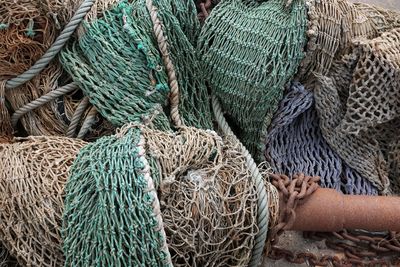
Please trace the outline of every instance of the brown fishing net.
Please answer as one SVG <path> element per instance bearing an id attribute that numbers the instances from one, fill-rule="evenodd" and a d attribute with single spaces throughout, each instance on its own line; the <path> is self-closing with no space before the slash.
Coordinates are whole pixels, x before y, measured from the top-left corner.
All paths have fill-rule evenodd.
<path id="1" fill-rule="evenodd" d="M 174 266 L 208 266 L 211 262 L 213 266 L 247 266 L 250 259 L 254 243 L 254 239 L 258 231 L 257 222 L 257 194 L 244 156 L 239 145 L 229 138 L 220 139 L 214 132 L 200 130 L 192 128 L 180 128 L 179 134 L 145 129 L 142 131 L 147 141 L 147 150 L 150 156 L 154 158 L 159 162 L 162 182 L 160 200 L 164 226 L 167 236 L 168 244 Z"/>
<path id="2" fill-rule="evenodd" d="M 18 25 L 13 24 L 6 29 L 0 31 L 0 38 L 2 41 L 0 45 L 0 80 L 5 80 L 14 77 L 28 69 L 32 65 L 41 57 L 50 46 L 56 37 L 57 31 L 53 22 L 47 17 L 43 16 L 35 19 L 32 28 L 34 36 L 27 36 L 26 28 L 30 22 L 25 20 Z M 68 117 L 71 117 L 75 104 L 71 98 L 65 97 L 60 98 L 50 102 L 26 114 L 21 118 L 21 122 L 26 132 L 31 135 L 62 135 L 65 131 L 66 125 L 68 121 Z M 15 110 L 47 93 L 61 85 L 59 80 L 63 73 L 61 67 L 55 62 L 44 69 L 41 74 L 35 77 L 29 82 L 15 89 L 10 89 L 6 91 L 6 98 L 10 104 L 12 109 Z"/>
<path id="3" fill-rule="evenodd" d="M 13 256 L 15 256 L 20 264 L 25 266 L 63 266 L 64 259 L 61 248 L 61 240 L 60 233 L 64 188 L 68 175 L 69 169 L 79 150 L 86 144 L 82 141 L 59 137 L 29 137 L 27 138 L 15 138 L 11 144 L 0 144 L 0 239 Z"/>

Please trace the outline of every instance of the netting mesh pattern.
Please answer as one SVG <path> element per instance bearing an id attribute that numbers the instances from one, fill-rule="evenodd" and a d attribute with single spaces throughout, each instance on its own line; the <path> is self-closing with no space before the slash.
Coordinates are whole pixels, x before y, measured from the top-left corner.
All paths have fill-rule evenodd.
<path id="1" fill-rule="evenodd" d="M 349 95 L 346 105 L 346 114 L 340 126 L 346 133 L 358 134 L 380 124 L 387 122 L 400 116 L 400 28 L 396 28 L 388 32 L 383 33 L 380 37 L 370 40 L 362 40 L 353 50 L 353 56 L 358 59 L 352 74 L 352 78 L 349 89 Z"/>
<path id="2" fill-rule="evenodd" d="M 67 49 L 62 52 L 61 59 L 64 67 L 85 93 L 101 114 L 115 125 L 120 126 L 127 122 L 140 122 L 147 119 L 157 113 L 154 123 L 158 129 L 169 129 L 169 122 L 164 112 L 167 108 L 168 96 L 170 90 L 166 72 L 153 31 L 153 25 L 143 0 L 130 4 L 123 0 L 117 5 L 104 13 L 102 18 L 94 21 L 85 27 L 85 33 Z M 191 16 L 185 12 L 191 10 L 180 1 L 176 1 L 172 4 L 168 1 L 156 1 L 159 5 L 158 14 L 162 19 L 165 27 L 169 46 L 169 52 L 176 69 L 180 93 L 179 107 L 185 125 L 211 129 L 211 115 L 207 98 L 207 91 L 199 73 L 197 60 L 192 43 L 197 35 L 191 19 L 184 19 Z M 175 4 L 180 7 L 174 16 Z"/>
<path id="3" fill-rule="evenodd" d="M 212 132 L 191 128 L 181 128 L 178 133 L 168 133 L 157 131 L 143 131 L 147 141 L 148 153 L 159 162 L 161 173 L 161 189 L 160 200 L 163 220 L 173 264 L 178 266 L 247 266 L 250 259 L 255 237 L 258 233 L 257 220 L 257 197 L 256 190 L 240 146 L 234 143 L 229 137 L 222 139 Z"/>
<path id="4" fill-rule="evenodd" d="M 63 206 L 64 188 L 69 172 L 70 167 L 78 152 L 86 143 L 79 140 L 57 137 L 30 137 L 22 139 L 16 139 L 12 144 L 0 144 L 0 190 L 3 194 L 0 194 L 0 239 L 9 252 L 16 257 L 21 266 L 63 266 L 64 258 L 61 248 L 61 240 L 60 231 Z"/>
<path id="5" fill-rule="evenodd" d="M 230 1 L 223 1 L 215 7 L 203 26 L 198 44 L 207 78 L 212 90 L 216 93 L 227 116 L 237 128 L 238 136 L 254 156 L 261 161 L 263 147 L 262 140 L 273 114 L 283 94 L 284 86 L 295 73 L 300 62 L 303 57 L 303 48 L 306 42 L 306 30 L 307 18 L 305 2 L 301 0 L 296 0 L 286 9 L 284 1 L 275 0 L 259 2 L 251 1 L 232 0 Z"/>
<path id="6" fill-rule="evenodd" d="M 158 201 L 150 175 L 150 166 L 145 158 L 144 143 L 141 138 L 139 129 L 131 128 L 112 136 L 104 137 L 90 144 L 81 150 L 71 169 L 71 173 L 66 187 L 65 210 L 63 216 L 63 229 L 62 233 L 64 244 L 63 250 L 66 258 L 65 266 L 169 266 L 165 263 L 169 254 L 163 250 L 164 238 L 163 229 L 158 220 L 159 213 L 155 213 L 153 209 L 156 201 Z"/>
<path id="7" fill-rule="evenodd" d="M 363 178 L 355 171 L 348 167 L 334 151 L 330 147 L 322 135 L 319 125 L 319 119 L 314 104 L 314 100 L 312 92 L 307 90 L 299 83 L 293 83 L 285 97 L 280 103 L 278 109 L 270 126 L 266 140 L 266 158 L 275 173 L 284 173 L 291 177 L 299 173 L 303 173 L 310 176 L 317 176 L 321 177 L 321 186 L 343 191 L 348 194 L 377 194 L 377 189 L 367 180 Z"/>
<path id="8" fill-rule="evenodd" d="M 389 182 L 388 178 L 386 162 L 380 148 L 379 143 L 373 138 L 366 136 L 358 136 L 344 132 L 339 126 L 345 115 L 345 105 L 341 102 L 339 94 L 335 84 L 331 78 L 325 77 L 319 77 L 319 83 L 315 89 L 315 97 L 316 107 L 320 121 L 320 126 L 324 137 L 331 147 L 347 164 L 361 175 L 370 181 L 381 193 L 388 193 Z"/>
<path id="9" fill-rule="evenodd" d="M 342 54 L 351 44 L 354 39 L 362 37 L 369 38 L 377 37 L 378 32 L 374 19 L 365 14 L 363 9 L 359 8 L 347 0 L 312 0 L 310 4 L 308 13 L 309 25 L 307 33 L 308 37 L 306 56 L 301 63 L 301 67 L 298 75 L 302 82 L 306 82 L 313 77 L 313 73 L 327 75 L 331 66 L 332 62 L 336 56 Z"/>

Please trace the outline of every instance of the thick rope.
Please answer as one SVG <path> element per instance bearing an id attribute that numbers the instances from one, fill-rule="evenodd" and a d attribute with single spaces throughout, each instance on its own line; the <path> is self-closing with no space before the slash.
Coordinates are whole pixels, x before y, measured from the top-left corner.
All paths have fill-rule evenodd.
<path id="1" fill-rule="evenodd" d="M 82 125 L 80 130 L 77 136 L 78 139 L 83 139 L 83 138 L 89 130 L 96 120 L 96 117 L 98 113 L 95 107 L 93 106 L 92 106 Z"/>
<path id="2" fill-rule="evenodd" d="M 74 15 L 61 33 L 52 45 L 40 59 L 32 66 L 28 70 L 14 78 L 7 81 L 6 85 L 6 89 L 10 89 L 15 88 L 25 83 L 30 80 L 42 71 L 58 53 L 66 43 L 74 32 L 93 5 L 94 0 L 85 0 Z"/>
<path id="3" fill-rule="evenodd" d="M 167 72 L 170 88 L 171 90 L 169 100 L 170 98 L 171 110 L 171 117 L 176 127 L 183 126 L 180 116 L 179 111 L 179 89 L 176 75 L 174 67 L 170 58 L 167 46 L 167 42 L 164 36 L 162 28 L 162 24 L 160 20 L 157 15 L 157 10 L 155 6 L 153 6 L 152 0 L 146 0 L 146 6 L 150 14 L 151 19 L 153 23 L 153 28 L 163 60 Z"/>
<path id="4" fill-rule="evenodd" d="M 66 137 L 68 137 L 73 138 L 81 118 L 89 104 L 89 99 L 88 97 L 84 97 L 78 105 L 74 113 L 69 126 L 66 133 Z"/>
<path id="5" fill-rule="evenodd" d="M 146 167 L 142 172 L 147 183 L 147 187 L 146 191 L 152 196 L 152 204 L 153 212 L 156 217 L 157 224 L 155 230 L 160 233 L 162 240 L 161 250 L 165 255 L 164 264 L 165 262 L 166 266 L 173 267 L 171 256 L 168 248 L 167 239 L 162 218 L 160 204 L 154 184 L 153 180 L 150 173 L 150 166 L 145 156 L 146 152 L 144 147 L 145 145 L 145 140 L 143 135 L 140 135 L 140 140 L 137 146 L 139 150 L 138 155 L 139 157 L 144 163 Z"/>
<path id="6" fill-rule="evenodd" d="M 212 95 L 212 105 L 213 109 L 218 125 L 226 136 L 232 136 L 235 140 L 241 146 L 242 150 L 247 162 L 248 167 L 251 173 L 255 183 L 258 197 L 258 213 L 257 219 L 258 223 L 259 231 L 256 237 L 255 244 L 253 248 L 253 251 L 249 266 L 253 267 L 257 267 L 261 262 L 264 249 L 267 238 L 269 221 L 269 200 L 266 189 L 264 180 L 259 170 L 252 157 L 246 148 L 246 147 L 241 144 L 240 140 L 236 138 L 236 137 L 230 128 L 224 117 L 219 103 L 216 97 Z"/>
<path id="7" fill-rule="evenodd" d="M 11 118 L 11 120 L 13 127 L 16 127 L 18 121 L 22 116 L 31 111 L 59 97 L 75 90 L 79 88 L 78 87 L 75 83 L 71 83 L 56 89 L 27 104 L 15 111 Z"/>

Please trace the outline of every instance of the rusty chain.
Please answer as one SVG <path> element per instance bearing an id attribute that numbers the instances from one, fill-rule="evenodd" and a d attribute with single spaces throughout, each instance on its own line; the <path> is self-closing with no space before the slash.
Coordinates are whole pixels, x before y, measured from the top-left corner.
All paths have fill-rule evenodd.
<path id="1" fill-rule="evenodd" d="M 319 188 L 318 184 L 319 178 L 307 176 L 303 174 L 295 175 L 291 181 L 287 176 L 283 175 L 271 174 L 271 183 L 278 188 L 281 200 L 279 216 L 279 222 L 270 230 L 269 239 L 273 244 L 271 253 L 267 256 L 274 260 L 284 259 L 289 262 L 296 264 L 302 264 L 306 263 L 311 266 L 400 266 L 400 233 L 392 232 L 369 232 L 360 230 L 356 231 L 350 231 L 344 230 L 339 232 L 329 233 L 304 233 L 304 237 L 316 240 L 324 240 L 327 247 L 333 250 L 344 253 L 344 258 L 328 255 L 316 256 L 315 254 L 308 252 L 295 253 L 289 250 L 282 248 L 276 246 L 278 242 L 278 237 L 282 234 L 284 230 L 290 229 L 293 224 L 296 217 L 295 210 L 297 206 L 302 204 L 313 193 Z"/>

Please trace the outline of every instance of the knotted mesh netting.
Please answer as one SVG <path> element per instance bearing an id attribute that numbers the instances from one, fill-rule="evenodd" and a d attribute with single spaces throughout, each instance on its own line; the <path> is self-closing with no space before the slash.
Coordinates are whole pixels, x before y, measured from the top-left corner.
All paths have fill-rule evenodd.
<path id="1" fill-rule="evenodd" d="M 170 254 L 172 266 L 204 266 L 210 262 L 215 266 L 247 266 L 250 259 L 254 243 L 254 238 L 258 233 L 257 220 L 257 196 L 255 187 L 240 147 L 228 139 L 222 140 L 215 132 L 185 127 L 180 128 L 178 132 L 165 132 L 143 127 L 139 128 L 131 124 L 122 128 L 115 136 L 104 137 L 82 149 L 73 165 L 67 186 L 63 226 L 64 248 L 67 266 L 105 265 L 110 266 L 166 266 Z M 159 204 L 155 189 L 159 189 Z M 157 208 L 161 207 L 161 215 Z M 165 228 L 166 239 L 163 232 Z"/>
<path id="2" fill-rule="evenodd" d="M 31 137 L 27 138 L 17 138 L 8 144 L 0 144 L 0 197 L 0 239 L 6 248 L 18 261 L 23 266 L 63 266 L 64 258 L 61 248 L 61 238 L 60 231 L 63 206 L 64 188 L 69 173 L 69 169 L 79 150 L 84 146 L 85 142 L 79 140 L 57 137 Z"/>
<path id="3" fill-rule="evenodd" d="M 203 26 L 199 40 L 199 48 L 209 84 L 220 100 L 223 110 L 227 113 L 227 117 L 232 121 L 231 125 L 237 127 L 238 136 L 251 153 L 261 160 L 264 147 L 261 140 L 276 108 L 283 95 L 283 87 L 295 73 L 300 62 L 303 57 L 303 48 L 305 44 L 307 17 L 305 1 L 301 0 L 295 0 L 289 7 L 285 8 L 286 2 L 281 0 L 261 1 L 251 1 L 232 0 L 224 1 L 215 7 Z"/>
<path id="4" fill-rule="evenodd" d="M 169 123 L 166 113 L 168 113 L 168 95 L 170 90 L 167 74 L 153 29 L 154 25 L 147 10 L 145 1 L 136 1 L 132 3 L 123 0 L 111 9 L 104 12 L 103 17 L 85 26 L 85 33 L 61 54 L 61 60 L 65 68 L 82 89 L 101 114 L 114 124 L 120 126 L 129 121 L 138 122 L 148 119 L 156 114 L 155 119 L 151 118 L 156 128 L 168 130 Z M 199 24 L 196 17 L 196 10 L 192 1 L 175 1 L 164 0 L 154 2 L 157 9 L 157 15 L 162 22 L 165 36 L 168 42 L 168 51 L 177 74 L 177 80 L 179 87 L 179 108 L 184 125 L 206 128 L 211 128 L 211 118 L 207 96 L 207 91 L 199 69 L 198 63 L 193 46 L 199 31 Z"/>
<path id="5" fill-rule="evenodd" d="M 308 11 L 309 27 L 307 32 L 308 38 L 306 56 L 301 63 L 301 67 L 298 74 L 302 82 L 307 83 L 312 78 L 314 73 L 325 75 L 329 72 L 332 62 L 338 54 L 341 55 L 351 44 L 354 39 L 362 37 L 369 38 L 377 37 L 377 23 L 373 17 L 366 14 L 364 9 L 360 8 L 347 0 L 311 0 Z"/>
<path id="6" fill-rule="evenodd" d="M 319 125 L 319 120 L 318 115 L 315 109 L 314 100 L 312 91 L 308 91 L 300 83 L 293 83 L 282 101 L 280 102 L 279 107 L 270 126 L 266 140 L 266 160 L 270 163 L 272 170 L 276 173 L 284 173 L 290 177 L 299 173 L 303 173 L 310 176 L 319 176 L 322 187 L 334 188 L 348 194 L 377 194 L 377 190 L 367 179 L 363 178 L 360 174 L 348 167 L 344 161 L 332 150 L 322 135 Z"/>

